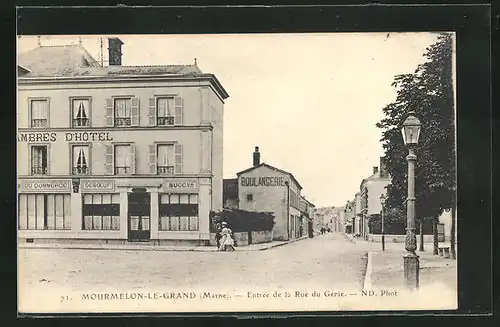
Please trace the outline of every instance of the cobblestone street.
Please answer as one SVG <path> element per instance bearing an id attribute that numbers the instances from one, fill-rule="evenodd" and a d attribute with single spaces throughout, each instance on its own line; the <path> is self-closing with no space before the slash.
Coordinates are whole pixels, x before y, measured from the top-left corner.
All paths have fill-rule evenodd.
<path id="1" fill-rule="evenodd" d="M 366 265 L 366 252 L 356 244 L 350 242 L 341 234 L 321 235 L 264 251 L 206 252 L 128 251 L 106 250 L 30 249 L 19 249 L 20 296 L 34 294 L 87 292 L 160 290 L 179 291 L 188 291 L 202 289 L 233 291 L 262 290 L 319 290 L 332 289 L 350 291 L 360 291 L 363 286 L 364 273 Z"/>

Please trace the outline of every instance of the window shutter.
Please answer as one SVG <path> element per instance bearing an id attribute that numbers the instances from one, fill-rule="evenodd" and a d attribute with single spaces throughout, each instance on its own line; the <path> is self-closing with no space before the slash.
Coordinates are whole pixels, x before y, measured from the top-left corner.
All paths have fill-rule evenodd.
<path id="1" fill-rule="evenodd" d="M 105 174 L 108 175 L 113 175 L 113 160 L 114 162 L 113 153 L 113 145 L 106 145 L 105 152 Z"/>
<path id="2" fill-rule="evenodd" d="M 114 125 L 114 118 L 113 101 L 111 98 L 107 98 L 109 99 L 106 99 L 106 104 L 105 113 L 106 121 L 105 126 L 108 127 L 113 127 Z"/>
<path id="3" fill-rule="evenodd" d="M 131 101 L 131 126 L 139 126 L 139 98 L 132 98 Z"/>
<path id="4" fill-rule="evenodd" d="M 183 125 L 183 99 L 180 97 L 175 97 L 174 100 L 175 113 L 175 117 L 174 124 L 177 125 Z"/>
<path id="5" fill-rule="evenodd" d="M 174 151 L 175 155 L 175 174 L 182 174 L 183 172 L 183 153 L 182 145 L 177 143 L 176 142 Z"/>
<path id="6" fill-rule="evenodd" d="M 157 173 L 157 169 L 156 146 L 154 143 L 153 145 L 149 145 L 149 173 L 151 174 L 155 174 Z"/>
<path id="7" fill-rule="evenodd" d="M 136 151 L 135 144 L 131 144 L 130 147 L 130 155 L 131 165 L 130 163 L 131 169 L 131 174 L 136 174 Z"/>
<path id="8" fill-rule="evenodd" d="M 157 124 L 157 118 L 156 99 L 154 98 L 149 98 L 148 116 L 149 120 L 149 126 L 156 126 Z"/>

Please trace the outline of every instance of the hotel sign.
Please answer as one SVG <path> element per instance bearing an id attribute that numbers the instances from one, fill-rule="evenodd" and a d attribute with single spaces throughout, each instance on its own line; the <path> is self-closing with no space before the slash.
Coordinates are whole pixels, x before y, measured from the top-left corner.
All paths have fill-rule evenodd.
<path id="1" fill-rule="evenodd" d="M 80 187 L 82 192 L 98 192 L 109 191 L 111 192 L 115 190 L 115 185 L 114 180 L 83 180 L 81 181 L 81 185 Z"/>
<path id="2" fill-rule="evenodd" d="M 279 186 L 285 186 L 285 178 L 283 177 L 241 177 L 241 186 L 247 186 L 245 187 L 254 186 L 272 187 Z"/>
<path id="3" fill-rule="evenodd" d="M 163 189 L 176 190 L 195 190 L 199 187 L 198 186 L 197 180 L 189 180 L 169 179 L 165 179 L 163 185 Z"/>
<path id="4" fill-rule="evenodd" d="M 44 192 L 71 192 L 71 180 L 67 179 L 42 179 L 40 180 L 20 180 L 18 186 L 18 190 L 21 192 L 31 192 L 35 193 L 39 192 L 43 193 Z"/>

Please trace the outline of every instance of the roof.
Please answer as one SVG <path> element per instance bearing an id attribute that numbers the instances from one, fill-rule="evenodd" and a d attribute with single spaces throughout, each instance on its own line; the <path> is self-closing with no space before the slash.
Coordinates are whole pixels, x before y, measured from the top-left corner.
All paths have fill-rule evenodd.
<path id="1" fill-rule="evenodd" d="M 234 179 L 223 179 L 223 200 L 224 202 L 229 199 L 238 199 L 238 179 L 236 178 Z"/>
<path id="2" fill-rule="evenodd" d="M 256 166 L 252 167 L 239 172 L 236 174 L 238 176 L 244 173 L 246 173 L 255 169 L 262 167 L 266 167 L 272 170 L 274 170 L 287 175 L 291 177 L 301 190 L 303 188 L 297 180 L 292 173 L 288 172 L 270 165 L 265 163 L 262 163 Z"/>
<path id="3" fill-rule="evenodd" d="M 119 65 L 101 66 L 88 52 L 85 48 L 80 45 L 62 45 L 60 46 L 41 46 L 18 55 L 18 65 L 29 71 L 21 77 L 26 78 L 57 77 L 105 77 L 134 76 L 184 76 L 203 77 L 212 79 L 216 89 L 220 92 L 221 96 L 225 99 L 230 97 L 215 76 L 211 74 L 204 74 L 199 68 L 196 63 L 189 65 L 162 65 L 128 66 Z"/>

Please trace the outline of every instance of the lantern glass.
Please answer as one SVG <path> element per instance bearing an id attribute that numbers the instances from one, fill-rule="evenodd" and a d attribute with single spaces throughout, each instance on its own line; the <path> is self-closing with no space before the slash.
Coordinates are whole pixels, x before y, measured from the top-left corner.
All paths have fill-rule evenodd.
<path id="1" fill-rule="evenodd" d="M 418 143 L 419 135 L 421 127 L 420 121 L 416 117 L 412 115 L 412 111 L 405 121 L 402 128 L 402 134 L 404 142 L 407 145 L 417 144 Z"/>

